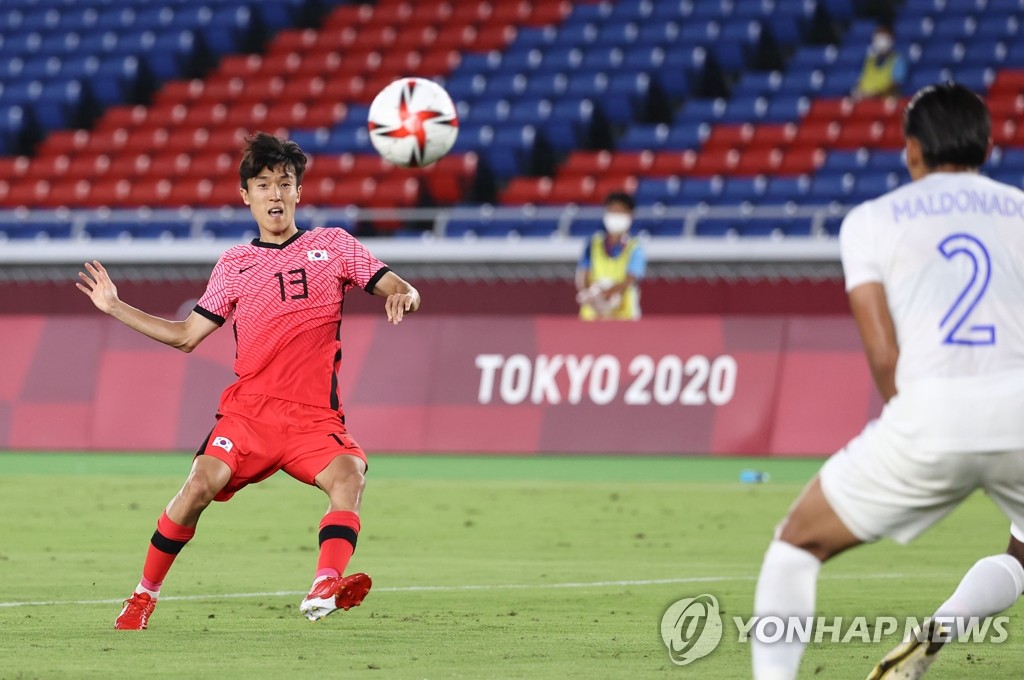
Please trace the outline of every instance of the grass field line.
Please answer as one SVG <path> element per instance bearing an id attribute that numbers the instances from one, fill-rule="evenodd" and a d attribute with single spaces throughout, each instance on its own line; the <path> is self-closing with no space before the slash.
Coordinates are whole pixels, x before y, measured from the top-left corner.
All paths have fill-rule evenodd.
<path id="1" fill-rule="evenodd" d="M 702 576 L 658 579 L 522 584 L 487 584 L 406 586 L 378 587 L 373 589 L 374 593 L 389 592 L 447 592 L 509 590 L 592 588 L 627 587 L 727 582 L 734 581 L 756 581 L 757 575 L 738 575 L 734 576 Z M 207 601 L 225 599 L 239 599 L 263 597 L 304 596 L 307 591 L 268 591 L 260 592 L 168 596 L 160 597 L 161 601 Z M 0 602 L 0 608 L 33 606 L 116 604 L 123 603 L 123 598 L 109 599 Z M 924 578 L 949 576 L 945 574 L 864 573 L 852 574 L 822 575 L 819 579 L 826 580 Z"/>

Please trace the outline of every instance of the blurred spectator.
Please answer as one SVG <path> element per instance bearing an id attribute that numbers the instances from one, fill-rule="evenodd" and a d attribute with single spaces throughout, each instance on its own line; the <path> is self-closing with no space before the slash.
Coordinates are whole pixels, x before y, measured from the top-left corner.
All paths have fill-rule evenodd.
<path id="1" fill-rule="evenodd" d="M 604 230 L 596 233 L 588 243 L 579 261 L 576 275 L 577 301 L 580 305 L 580 317 L 584 320 L 610 319 L 615 320 L 635 320 L 640 318 L 639 292 L 639 282 L 645 274 L 646 260 L 642 245 L 630 235 L 635 199 L 625 192 L 613 192 L 605 199 Z"/>
<path id="2" fill-rule="evenodd" d="M 876 29 L 866 55 L 859 80 L 851 94 L 856 99 L 875 97 L 899 97 L 906 75 L 906 66 L 904 58 L 896 49 L 892 32 L 887 26 L 879 25 Z"/>

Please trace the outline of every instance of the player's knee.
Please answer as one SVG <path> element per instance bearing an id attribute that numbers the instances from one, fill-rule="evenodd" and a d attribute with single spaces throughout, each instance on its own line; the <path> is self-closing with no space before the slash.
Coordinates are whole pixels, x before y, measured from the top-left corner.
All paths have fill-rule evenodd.
<path id="1" fill-rule="evenodd" d="M 807 552 L 813 555 L 821 561 L 825 561 L 835 553 L 830 546 L 807 525 L 794 518 L 786 518 L 776 531 L 775 538 Z"/>
<path id="2" fill-rule="evenodd" d="M 210 504 L 221 489 L 222 485 L 217 484 L 213 479 L 207 476 L 197 475 L 193 475 L 186 483 L 181 493 L 182 498 L 191 508 L 204 508 Z"/>

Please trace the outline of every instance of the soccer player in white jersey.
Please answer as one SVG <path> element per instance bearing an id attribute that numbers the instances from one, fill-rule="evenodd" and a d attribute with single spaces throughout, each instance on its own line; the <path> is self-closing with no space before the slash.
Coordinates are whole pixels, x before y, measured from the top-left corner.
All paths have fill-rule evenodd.
<path id="1" fill-rule="evenodd" d="M 904 121 L 906 163 L 912 182 L 850 211 L 840 230 L 841 255 L 850 303 L 875 382 L 886 403 L 881 415 L 823 465 L 778 527 L 763 562 L 755 593 L 754 616 L 804 617 L 814 616 L 817 577 L 822 562 L 852 547 L 887 537 L 905 544 L 939 521 L 975 490 L 983 489 L 1016 526 L 1024 526 L 1024 279 L 1024 192 L 977 174 L 991 146 L 989 113 L 983 102 L 967 88 L 952 83 L 922 88 L 907 106 Z M 983 558 L 972 567 L 952 597 L 935 614 L 963 618 L 951 631 L 930 621 L 922 632 L 925 642 L 911 640 L 897 648 L 873 670 L 869 678 L 918 678 L 923 674 L 946 638 L 963 634 L 966 618 L 991 616 L 1012 605 L 1024 590 L 1024 545 L 1016 535 L 1006 553 Z M 799 642 L 752 644 L 755 680 L 795 679 L 805 646 Z"/>

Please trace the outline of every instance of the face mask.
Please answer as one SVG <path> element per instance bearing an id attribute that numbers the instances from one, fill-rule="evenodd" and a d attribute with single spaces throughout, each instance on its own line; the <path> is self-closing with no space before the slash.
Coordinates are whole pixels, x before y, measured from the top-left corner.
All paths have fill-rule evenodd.
<path id="1" fill-rule="evenodd" d="M 632 220 L 629 215 L 622 213 L 606 213 L 603 218 L 603 223 L 606 230 L 609 234 L 616 235 L 621 235 L 628 231 L 631 225 Z"/>
<path id="2" fill-rule="evenodd" d="M 893 41 L 891 37 L 887 35 L 882 34 L 874 36 L 872 43 L 872 48 L 876 54 L 885 53 L 891 49 L 893 45 Z"/>

